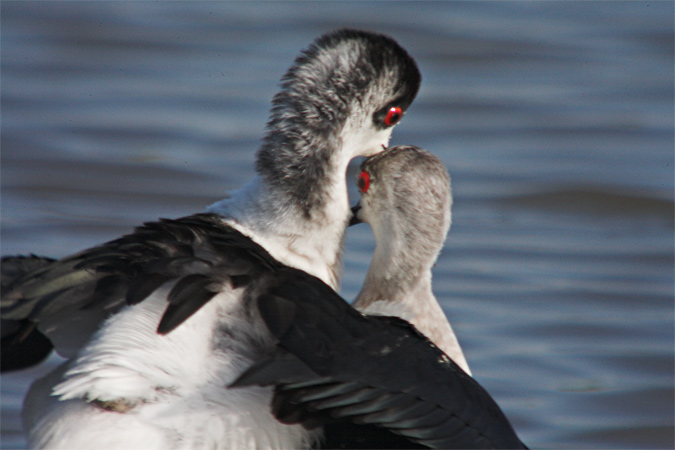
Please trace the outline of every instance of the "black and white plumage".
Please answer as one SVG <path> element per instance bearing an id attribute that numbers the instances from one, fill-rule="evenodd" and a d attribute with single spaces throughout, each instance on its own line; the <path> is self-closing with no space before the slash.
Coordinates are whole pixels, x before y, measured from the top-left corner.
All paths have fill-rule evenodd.
<path id="1" fill-rule="evenodd" d="M 324 283 L 300 271 L 285 269 L 273 276 L 255 296 L 261 315 L 278 341 L 277 353 L 260 361 L 235 382 L 234 386 L 261 385 L 277 385 L 272 407 L 277 417 L 288 423 L 302 423 L 309 428 L 325 426 L 323 448 L 525 448 L 497 404 L 479 384 L 410 324 L 398 318 L 383 316 L 366 316 L 351 307 Z"/>
<path id="2" fill-rule="evenodd" d="M 280 424 L 268 409 L 271 393 L 269 388 L 223 389 L 275 342 L 245 293 L 260 271 L 271 270 L 280 263 L 304 270 L 333 287 L 340 277 L 342 240 L 350 216 L 345 177 L 346 166 L 353 157 L 377 154 L 387 145 L 392 129 L 417 94 L 420 77 L 414 61 L 396 42 L 383 35 L 351 30 L 342 30 L 322 36 L 300 56 L 282 80 L 281 92 L 275 96 L 267 132 L 257 156 L 257 175 L 248 185 L 208 209 L 208 214 L 145 224 L 130 235 L 59 261 L 46 263 L 21 276 L 2 294 L 2 319 L 17 323 L 22 334 L 42 333 L 68 361 L 64 365 L 31 387 L 23 412 L 31 447 L 72 448 L 82 447 L 113 448 L 287 448 L 309 446 L 317 436 L 303 427 Z M 21 343 L 15 334 L 2 343 Z"/>
<path id="3" fill-rule="evenodd" d="M 352 309 L 331 289 L 317 279 L 296 271 L 291 274 L 278 275 L 255 294 L 260 314 L 277 341 L 276 352 L 262 358 L 235 382 L 233 386 L 276 385 L 272 408 L 276 416 L 285 423 L 301 423 L 310 428 L 324 426 L 324 446 L 328 448 L 500 448 L 524 448 L 507 419 L 487 392 L 465 372 L 466 362 L 452 330 L 431 291 L 431 267 L 443 245 L 450 221 L 450 181 L 444 165 L 438 158 L 417 147 L 403 146 L 389 149 L 364 161 L 358 181 L 362 197 L 358 217 L 368 222 L 374 230 L 377 247 L 361 292 Z M 376 313 L 388 312 L 400 317 L 362 314 L 369 309 Z M 398 317 L 408 318 L 419 327 L 415 327 Z"/>

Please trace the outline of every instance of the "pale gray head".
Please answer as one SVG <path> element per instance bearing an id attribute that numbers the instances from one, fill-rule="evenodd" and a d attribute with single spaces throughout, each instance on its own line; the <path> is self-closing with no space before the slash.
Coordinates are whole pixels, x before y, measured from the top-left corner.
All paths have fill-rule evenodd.
<path id="1" fill-rule="evenodd" d="M 347 164 L 354 156 L 368 156 L 381 151 L 387 144 L 393 127 L 400 119 L 417 94 L 421 77 L 413 59 L 391 38 L 378 34 L 346 29 L 326 34 L 318 39 L 298 57 L 281 81 L 281 90 L 274 98 L 268 130 L 257 158 L 257 171 L 272 188 L 284 193 L 290 206 L 296 206 L 308 217 L 325 205 L 330 194 L 330 177 L 343 180 Z"/>
<path id="2" fill-rule="evenodd" d="M 362 165 L 357 181 L 361 195 L 360 208 L 355 211 L 358 219 L 371 225 L 376 241 L 376 249 L 368 275 L 391 281 L 390 287 L 395 290 L 406 290 L 408 283 L 415 283 L 428 274 L 443 246 L 451 221 L 451 205 L 452 201 L 449 175 L 445 166 L 439 158 L 420 148 L 412 146 L 397 146 L 387 150 L 366 160 Z"/>

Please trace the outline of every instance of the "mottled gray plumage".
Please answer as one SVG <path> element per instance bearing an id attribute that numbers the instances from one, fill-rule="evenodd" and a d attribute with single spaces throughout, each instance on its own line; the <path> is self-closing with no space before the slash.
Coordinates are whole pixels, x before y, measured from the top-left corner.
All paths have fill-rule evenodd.
<path id="1" fill-rule="evenodd" d="M 451 209 L 452 199 L 449 175 L 442 161 L 431 153 L 414 146 L 399 146 L 372 157 L 363 163 L 361 169 L 369 178 L 368 189 L 361 192 L 361 207 L 357 214 L 358 218 L 371 226 L 376 240 L 376 248 L 362 288 L 353 305 L 365 313 L 387 315 L 400 317 L 412 323 L 467 372 L 472 373 L 452 328 L 432 291 L 432 268 L 443 246 L 451 221 Z"/>
<path id="2" fill-rule="evenodd" d="M 398 146 L 367 159 L 360 168 L 370 175 L 370 186 L 367 192 L 362 194 L 360 217 L 373 228 L 377 244 L 382 250 L 375 253 L 362 290 L 358 297 L 360 307 L 366 307 L 370 302 L 383 299 L 396 300 L 410 292 L 412 285 L 418 282 L 432 267 L 444 243 L 451 221 L 450 210 L 452 201 L 449 175 L 442 161 L 432 154 L 416 147 L 408 146 Z"/>
<path id="3" fill-rule="evenodd" d="M 282 89 L 274 98 L 268 130 L 258 154 L 256 169 L 271 185 L 284 185 L 283 191 L 289 196 L 282 203 L 287 207 L 297 206 L 303 214 L 321 211 L 321 206 L 329 196 L 325 190 L 328 186 L 322 182 L 331 158 L 335 158 L 347 120 L 369 122 L 380 128 L 385 128 L 383 120 L 390 106 L 399 106 L 405 111 L 412 102 L 418 90 L 421 78 L 414 61 L 397 43 L 387 36 L 353 30 L 341 30 L 321 37 L 300 56 L 282 79 Z"/>

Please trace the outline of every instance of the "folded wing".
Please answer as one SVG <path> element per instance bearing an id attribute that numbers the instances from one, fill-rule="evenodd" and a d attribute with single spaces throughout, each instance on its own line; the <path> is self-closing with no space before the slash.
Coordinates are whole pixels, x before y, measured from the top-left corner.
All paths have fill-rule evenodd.
<path id="1" fill-rule="evenodd" d="M 273 410 L 278 419 L 287 423 L 301 423 L 310 428 L 325 426 L 326 448 L 393 448 L 398 447 L 413 448 L 417 445 L 433 448 L 525 448 L 498 405 L 481 386 L 407 322 L 396 318 L 364 316 L 350 306 L 333 291 L 318 280 L 294 270 L 292 276 L 287 273 L 269 276 L 275 278 L 258 295 L 257 300 L 260 312 L 269 329 L 279 341 L 276 352 L 252 366 L 232 386 L 275 385 Z"/>

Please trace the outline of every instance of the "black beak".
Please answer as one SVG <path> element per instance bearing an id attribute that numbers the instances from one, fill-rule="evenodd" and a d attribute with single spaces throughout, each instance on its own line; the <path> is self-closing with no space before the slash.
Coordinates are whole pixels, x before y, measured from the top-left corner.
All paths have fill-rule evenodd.
<path id="1" fill-rule="evenodd" d="M 363 223 L 361 219 L 358 218 L 358 214 L 361 210 L 361 206 L 360 202 L 355 205 L 355 206 L 351 208 L 352 216 L 348 225 L 349 226 L 357 225 L 358 224 Z"/>

